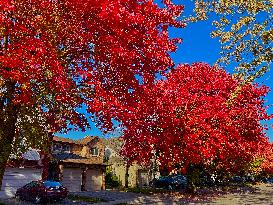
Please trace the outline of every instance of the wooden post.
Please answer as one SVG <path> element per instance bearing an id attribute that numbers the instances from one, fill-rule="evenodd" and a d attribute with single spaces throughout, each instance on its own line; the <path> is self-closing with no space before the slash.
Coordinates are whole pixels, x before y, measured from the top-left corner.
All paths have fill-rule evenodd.
<path id="1" fill-rule="evenodd" d="M 129 168 L 130 166 L 128 162 L 126 162 L 125 176 L 125 188 L 128 188 L 129 178 Z"/>
<path id="2" fill-rule="evenodd" d="M 60 170 L 59 175 L 59 181 L 62 181 L 63 179 L 64 165 L 60 164 L 59 165 L 59 172 Z"/>
<path id="3" fill-rule="evenodd" d="M 101 169 L 102 173 L 102 183 L 101 190 L 105 190 L 106 188 L 105 179 L 106 167 L 104 167 Z"/>

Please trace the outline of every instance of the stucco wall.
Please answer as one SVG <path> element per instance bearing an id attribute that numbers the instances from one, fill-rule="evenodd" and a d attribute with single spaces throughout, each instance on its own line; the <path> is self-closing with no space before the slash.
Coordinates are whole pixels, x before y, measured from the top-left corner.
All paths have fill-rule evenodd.
<path id="1" fill-rule="evenodd" d="M 123 187 L 124 185 L 125 187 L 125 178 L 126 168 L 125 164 L 121 163 L 113 163 L 111 166 L 112 171 L 118 178 L 121 182 Z M 128 186 L 130 187 L 134 187 L 138 186 L 138 170 L 140 169 L 139 165 L 135 164 L 134 164 L 129 167 L 128 175 L 129 174 L 128 182 Z"/>
<path id="2" fill-rule="evenodd" d="M 71 146 L 71 152 L 77 154 L 81 155 L 82 150 L 82 146 L 81 145 L 73 144 Z"/>
<path id="3" fill-rule="evenodd" d="M 99 163 L 103 163 L 104 155 L 104 151 L 105 147 L 101 140 L 100 139 L 97 141 L 93 140 L 95 141 L 87 144 L 89 145 L 84 146 L 82 150 L 81 155 L 82 156 L 89 158 L 96 158 L 96 161 L 97 159 Z M 98 156 L 94 156 L 90 154 L 91 147 L 92 148 L 97 148 L 98 150 Z"/>
<path id="4" fill-rule="evenodd" d="M 0 198 L 9 198 L 14 196 L 17 189 L 32 181 L 41 179 L 41 175 L 42 171 L 41 169 L 27 168 L 6 168 L 3 179 L 0 194 Z"/>

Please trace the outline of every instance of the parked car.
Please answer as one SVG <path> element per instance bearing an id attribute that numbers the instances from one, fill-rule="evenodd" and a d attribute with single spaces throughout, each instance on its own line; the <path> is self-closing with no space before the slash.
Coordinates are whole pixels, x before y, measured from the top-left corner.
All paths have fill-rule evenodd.
<path id="1" fill-rule="evenodd" d="M 234 176 L 231 178 L 231 182 L 236 183 L 241 183 L 245 182 L 245 178 L 240 176 Z"/>
<path id="2" fill-rule="evenodd" d="M 185 176 L 181 175 L 171 175 L 167 176 L 163 176 L 158 179 L 153 179 L 155 180 L 151 181 L 150 185 L 155 188 L 161 188 L 171 190 L 175 190 L 179 189 L 186 188 L 188 183 L 187 182 L 187 178 Z"/>
<path id="3" fill-rule="evenodd" d="M 33 181 L 20 188 L 16 191 L 15 197 L 22 200 L 26 200 L 31 201 L 38 204 L 39 203 L 46 201 L 60 201 L 67 197 L 68 193 L 68 191 L 60 182 L 52 181 Z"/>
<path id="4" fill-rule="evenodd" d="M 205 176 L 201 176 L 200 179 L 198 186 L 205 187 L 211 187 L 215 185 L 218 181 L 215 181 L 217 180 L 213 177 L 209 175 L 203 175 Z"/>
<path id="5" fill-rule="evenodd" d="M 266 183 L 273 183 L 273 178 L 267 178 L 263 181 Z"/>

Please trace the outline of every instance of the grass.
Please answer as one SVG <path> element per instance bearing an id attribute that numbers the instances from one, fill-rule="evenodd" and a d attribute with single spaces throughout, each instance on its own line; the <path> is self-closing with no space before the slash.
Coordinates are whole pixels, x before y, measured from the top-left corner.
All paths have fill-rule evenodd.
<path id="1" fill-rule="evenodd" d="M 85 196 L 75 195 L 70 194 L 67 198 L 73 201 L 82 202 L 92 203 L 107 202 L 106 200 L 98 198 L 89 197 Z"/>

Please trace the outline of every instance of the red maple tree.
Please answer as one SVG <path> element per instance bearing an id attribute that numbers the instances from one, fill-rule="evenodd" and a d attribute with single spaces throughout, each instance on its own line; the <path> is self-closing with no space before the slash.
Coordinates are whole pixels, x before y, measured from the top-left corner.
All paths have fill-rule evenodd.
<path id="1" fill-rule="evenodd" d="M 265 127 L 261 124 L 260 120 L 265 120 L 271 118 L 267 115 L 263 97 L 269 91 L 267 87 L 254 84 L 248 84 L 242 85 L 241 89 L 235 98 L 231 96 L 240 84 L 240 81 L 236 80 L 222 69 L 201 63 L 196 63 L 192 65 L 180 65 L 167 74 L 165 78 L 155 83 L 153 87 L 143 86 L 142 95 L 134 106 L 127 110 L 121 117 L 125 127 L 125 134 L 124 138 L 125 142 L 122 153 L 131 159 L 131 161 L 148 162 L 152 159 L 156 159 L 161 167 L 167 167 L 170 171 L 176 169 L 186 172 L 190 165 L 195 164 L 200 164 L 212 170 L 224 170 L 229 173 L 237 173 L 245 168 L 255 155 L 256 150 L 262 145 L 268 145 L 268 139 L 264 132 Z"/>
<path id="2" fill-rule="evenodd" d="M 170 39 L 168 32 L 168 26 L 184 26 L 176 21 L 176 17 L 181 13 L 182 7 L 175 6 L 168 1 L 163 9 L 148 0 L 15 0 L 1 0 L 0 5 L 0 110 L 0 180 L 1 183 L 5 165 L 8 159 L 16 133 L 23 128 L 17 125 L 21 123 L 24 116 L 29 116 L 25 121 L 32 119 L 31 126 L 39 126 L 34 124 L 35 120 L 45 121 L 48 126 L 43 129 L 57 131 L 68 129 L 71 125 L 83 129 L 89 124 L 84 115 L 78 112 L 78 108 L 87 107 L 87 111 L 97 113 L 98 119 L 104 121 L 105 127 L 109 127 L 111 120 L 106 113 L 115 107 L 116 102 L 126 103 L 132 98 L 128 94 L 129 89 L 138 89 L 139 85 L 136 75 L 141 76 L 145 84 L 152 83 L 155 73 L 171 68 L 173 63 L 169 53 L 176 50 L 176 44 L 180 39 Z"/>

